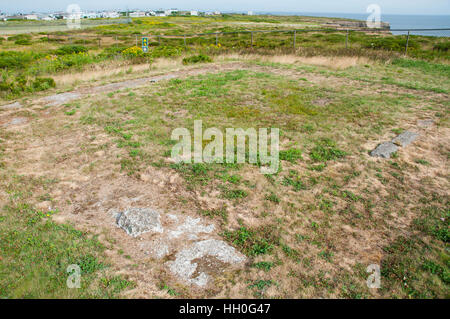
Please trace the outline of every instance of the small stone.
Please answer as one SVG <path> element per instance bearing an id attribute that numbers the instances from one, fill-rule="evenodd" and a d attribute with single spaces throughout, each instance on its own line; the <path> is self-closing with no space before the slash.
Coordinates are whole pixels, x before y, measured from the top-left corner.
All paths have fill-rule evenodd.
<path id="1" fill-rule="evenodd" d="M 5 105 L 0 106 L 0 108 L 5 109 L 15 109 L 23 107 L 21 106 L 23 105 L 19 102 L 14 102 L 16 103 L 13 103 Z"/>
<path id="2" fill-rule="evenodd" d="M 49 102 L 51 106 L 55 106 L 64 104 L 73 100 L 75 100 L 81 97 L 81 94 L 72 92 L 65 92 L 67 93 L 62 93 L 49 96 L 43 98 L 42 100 L 45 102 Z"/>
<path id="3" fill-rule="evenodd" d="M 7 127 L 11 125 L 18 125 L 26 123 L 28 121 L 27 118 L 19 117 L 18 118 L 14 118 L 9 122 L 2 125 L 5 127 Z"/>
<path id="4" fill-rule="evenodd" d="M 435 122 L 431 119 L 427 119 L 423 120 L 419 120 L 417 121 L 417 125 L 421 127 L 429 127 L 433 125 L 434 123 Z"/>
<path id="5" fill-rule="evenodd" d="M 391 154 L 396 152 L 397 150 L 398 152 L 398 147 L 394 144 L 391 142 L 384 142 L 377 146 L 369 155 L 375 157 L 390 158 Z"/>
<path id="6" fill-rule="evenodd" d="M 129 236 L 135 237 L 148 232 L 162 233 L 163 229 L 160 220 L 160 216 L 159 212 L 151 209 L 143 208 L 132 208 L 122 212 L 118 213 L 116 218 L 116 222 L 118 226 L 126 231 Z"/>
<path id="7" fill-rule="evenodd" d="M 400 146 L 405 147 L 407 146 L 416 140 L 419 135 L 418 133 L 410 131 L 405 131 L 392 140 L 392 144 L 393 143 Z"/>

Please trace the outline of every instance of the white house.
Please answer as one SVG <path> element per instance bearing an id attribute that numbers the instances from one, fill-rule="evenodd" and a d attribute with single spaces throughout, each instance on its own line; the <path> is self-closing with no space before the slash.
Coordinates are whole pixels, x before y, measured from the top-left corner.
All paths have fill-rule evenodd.
<path id="1" fill-rule="evenodd" d="M 101 16 L 101 14 L 94 12 L 85 12 L 87 13 L 82 13 L 82 18 L 92 19 L 96 18 L 100 18 Z"/>
<path id="2" fill-rule="evenodd" d="M 109 12 L 103 12 L 101 13 L 101 17 L 108 18 L 119 18 L 120 16 L 121 15 L 117 12 L 113 11 Z"/>
<path id="3" fill-rule="evenodd" d="M 145 17 L 146 13 L 145 15 L 145 12 L 141 11 L 134 11 L 136 12 L 132 12 L 128 15 L 131 17 L 135 17 L 133 18 L 140 17 Z"/>
<path id="4" fill-rule="evenodd" d="M 193 16 L 198 16 L 198 11 L 194 10 L 193 10 L 191 12 L 190 10 L 190 15 Z"/>
<path id="5" fill-rule="evenodd" d="M 248 11 L 247 15 L 252 16 L 253 15 L 253 11 Z"/>
<path id="6" fill-rule="evenodd" d="M 165 10 L 165 12 L 164 12 L 166 16 L 169 16 L 173 14 L 173 13 L 177 13 L 179 11 L 176 9 L 168 9 L 170 10 Z"/>
<path id="7" fill-rule="evenodd" d="M 37 14 L 27 14 L 29 15 L 25 15 L 24 18 L 27 20 L 38 20 L 38 18 Z"/>

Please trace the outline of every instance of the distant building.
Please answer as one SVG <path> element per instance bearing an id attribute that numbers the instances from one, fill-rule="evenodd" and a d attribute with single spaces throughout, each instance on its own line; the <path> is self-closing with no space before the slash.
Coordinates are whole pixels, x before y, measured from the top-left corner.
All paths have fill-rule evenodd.
<path id="1" fill-rule="evenodd" d="M 170 10 L 165 10 L 165 12 L 164 12 L 166 16 L 170 16 L 170 15 L 178 13 L 178 10 L 176 9 L 168 9 Z"/>
<path id="2" fill-rule="evenodd" d="M 91 19 L 100 18 L 102 14 L 93 12 L 89 12 L 87 13 L 82 13 L 81 16 L 83 18 Z"/>
<path id="3" fill-rule="evenodd" d="M 100 13 L 100 16 L 104 18 L 118 18 L 120 17 L 120 13 L 115 11 L 110 11 L 112 12 L 104 12 Z"/>
<path id="4" fill-rule="evenodd" d="M 38 20 L 38 15 L 36 14 L 29 14 L 27 15 L 26 16 L 25 14 L 24 19 L 29 20 Z"/>
<path id="5" fill-rule="evenodd" d="M 146 13 L 145 15 L 145 12 L 141 11 L 134 11 L 136 12 L 131 12 L 129 15 L 129 16 L 134 18 L 141 17 L 145 17 Z"/>
<path id="6" fill-rule="evenodd" d="M 7 15 L 6 20 L 24 20 L 25 18 L 25 16 L 21 14 L 16 15 L 8 16 Z"/>
<path id="7" fill-rule="evenodd" d="M 219 11 L 214 11 L 214 15 L 221 15 L 221 12 Z"/>
<path id="8" fill-rule="evenodd" d="M 47 16 L 46 16 L 41 19 L 44 21 L 51 21 L 56 20 L 56 17 L 55 17 L 51 15 Z"/>
<path id="9" fill-rule="evenodd" d="M 198 16 L 199 13 L 197 12 L 199 11 L 193 10 L 191 12 L 190 10 L 190 15 L 193 16 Z"/>
<path id="10" fill-rule="evenodd" d="M 253 15 L 253 11 L 248 11 L 247 15 L 252 16 Z"/>
<path id="11" fill-rule="evenodd" d="M 153 11 L 148 11 L 144 14 L 146 14 L 146 16 L 156 16 L 156 13 Z"/>

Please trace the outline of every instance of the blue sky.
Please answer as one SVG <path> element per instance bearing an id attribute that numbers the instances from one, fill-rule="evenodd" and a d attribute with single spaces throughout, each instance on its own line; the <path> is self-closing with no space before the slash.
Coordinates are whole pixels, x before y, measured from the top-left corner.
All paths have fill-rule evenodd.
<path id="1" fill-rule="evenodd" d="M 247 11 L 298 12 L 351 13 L 365 13 L 368 5 L 373 3 L 379 4 L 382 9 L 382 14 L 433 14 L 450 15 L 450 0 L 333 0 L 279 0 L 275 1 L 271 0 L 230 0 L 224 1 L 206 0 L 105 0 L 16 0 L 0 0 L 0 11 L 9 12 L 19 12 L 64 10 L 68 4 L 77 3 L 84 10 L 115 9 L 135 8 L 146 9 L 171 8 L 207 10 L 236 11 Z"/>

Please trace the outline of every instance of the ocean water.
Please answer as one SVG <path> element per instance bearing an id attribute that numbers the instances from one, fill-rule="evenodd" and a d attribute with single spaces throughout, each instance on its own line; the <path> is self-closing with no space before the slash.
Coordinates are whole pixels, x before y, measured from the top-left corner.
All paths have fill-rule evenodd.
<path id="1" fill-rule="evenodd" d="M 446 28 L 450 29 L 450 15 L 398 15 L 386 14 L 381 16 L 381 20 L 384 22 L 389 22 L 392 29 L 439 29 Z M 320 17 L 331 17 L 361 20 L 365 21 L 370 14 L 338 13 L 314 13 L 292 12 L 265 12 L 265 14 L 290 15 L 315 16 Z M 411 31 L 411 34 L 431 36 L 443 36 L 450 37 L 450 30 L 439 30 L 437 31 Z M 392 34 L 406 34 L 408 31 L 393 31 Z"/>

